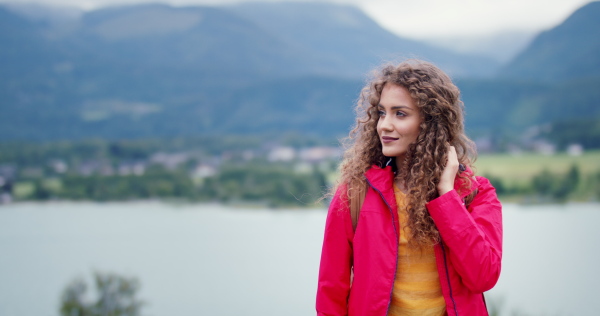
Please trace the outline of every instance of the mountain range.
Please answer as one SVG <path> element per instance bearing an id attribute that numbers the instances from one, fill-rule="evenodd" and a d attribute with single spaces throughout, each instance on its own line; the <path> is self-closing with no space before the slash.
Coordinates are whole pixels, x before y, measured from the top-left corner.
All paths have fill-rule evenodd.
<path id="1" fill-rule="evenodd" d="M 99 137 L 113 138 L 164 137 L 245 133 L 277 135 L 286 130 L 333 137 L 346 134 L 352 123 L 353 105 L 369 70 L 383 62 L 415 57 L 432 61 L 456 78 L 467 106 L 467 127 L 476 135 L 520 131 L 532 125 L 582 117 L 599 117 L 596 105 L 600 97 L 595 88 L 600 79 L 599 38 L 600 2 L 593 2 L 579 9 L 562 24 L 535 37 L 529 46 L 505 65 L 486 57 L 456 53 L 422 42 L 399 37 L 382 28 L 356 7 L 323 3 L 254 3 L 213 7 L 192 6 L 184 7 L 150 4 L 106 8 L 78 14 L 61 11 L 20 6 L 0 6 L 0 139 L 29 139 L 42 140 Z M 578 100 L 567 115 L 560 107 Z"/>

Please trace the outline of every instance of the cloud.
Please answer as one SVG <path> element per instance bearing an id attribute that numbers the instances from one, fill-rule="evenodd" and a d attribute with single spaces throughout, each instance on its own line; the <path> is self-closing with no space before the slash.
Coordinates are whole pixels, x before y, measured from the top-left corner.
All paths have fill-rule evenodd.
<path id="1" fill-rule="evenodd" d="M 415 38 L 432 37 L 448 35 L 467 35 L 476 36 L 510 30 L 523 30 L 530 31 L 550 28 L 560 23 L 574 11 L 590 1 L 586 0 L 497 0 L 491 1 L 469 0 L 424 0 L 407 2 L 395 1 L 375 1 L 366 1 L 360 4 L 369 15 L 377 19 L 381 25 L 401 35 Z"/>

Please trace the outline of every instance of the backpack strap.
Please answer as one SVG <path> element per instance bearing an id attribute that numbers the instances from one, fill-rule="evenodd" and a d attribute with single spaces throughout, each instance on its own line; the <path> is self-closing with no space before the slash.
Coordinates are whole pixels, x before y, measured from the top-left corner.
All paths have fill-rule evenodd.
<path id="1" fill-rule="evenodd" d="M 359 186 L 358 191 L 353 197 L 350 201 L 350 210 L 353 230 L 356 231 L 356 228 L 358 224 L 358 221 L 361 208 L 362 209 L 364 202 L 366 196 L 367 188 L 366 186 Z"/>

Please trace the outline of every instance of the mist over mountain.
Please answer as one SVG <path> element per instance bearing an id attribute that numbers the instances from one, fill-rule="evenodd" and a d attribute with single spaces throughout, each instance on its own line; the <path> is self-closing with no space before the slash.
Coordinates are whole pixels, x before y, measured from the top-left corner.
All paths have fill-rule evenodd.
<path id="1" fill-rule="evenodd" d="M 8 2 L 3 4 L 4 8 L 8 9 L 13 12 L 31 21 L 46 24 L 61 24 L 72 21 L 78 20 L 84 13 L 82 9 L 74 6 L 56 5 L 51 6 L 30 2 Z"/>
<path id="2" fill-rule="evenodd" d="M 321 56 L 322 67 L 333 69 L 331 74 L 338 76 L 347 74 L 348 76 L 362 78 L 368 71 L 384 62 L 401 60 L 407 58 L 417 58 L 432 61 L 455 77 L 490 77 L 498 67 L 498 63 L 489 58 L 467 54 L 461 54 L 435 47 L 426 43 L 399 37 L 384 29 L 356 7 L 323 3 L 284 3 L 246 3 L 229 7 L 230 10 L 251 21 L 279 37 L 293 44 L 296 48 L 306 52 L 311 56 Z"/>
<path id="3" fill-rule="evenodd" d="M 523 80 L 532 80 L 550 82 L 557 82 L 574 79 L 600 76 L 600 2 L 596 1 L 587 4 L 577 10 L 562 23 L 554 28 L 539 34 L 524 51 L 502 69 L 500 73 L 501 77 Z"/>
<path id="4" fill-rule="evenodd" d="M 437 46 L 459 53 L 465 53 L 476 54 L 481 56 L 485 56 L 494 60 L 503 65 L 511 61 L 517 55 L 523 51 L 531 42 L 536 33 L 529 31 L 505 31 L 481 36 L 447 36 L 430 38 L 424 40 L 432 45 Z"/>
<path id="5" fill-rule="evenodd" d="M 101 137 L 108 138 L 171 137 L 244 133 L 276 136 L 287 131 L 334 137 L 345 135 L 353 122 L 353 107 L 368 70 L 384 61 L 415 57 L 433 61 L 456 78 L 467 108 L 467 129 L 474 136 L 517 134 L 530 126 L 600 115 L 595 105 L 600 97 L 595 91 L 598 54 L 593 54 L 598 42 L 592 35 L 600 18 L 596 3 L 582 7 L 562 25 L 537 37 L 526 50 L 505 67 L 497 79 L 493 75 L 499 64 L 491 59 L 452 52 L 417 41 L 401 38 L 384 29 L 355 7 L 321 3 L 251 3 L 216 7 L 171 7 L 166 5 L 150 4 L 106 8 L 87 12 L 69 11 L 65 15 L 37 6 L 0 7 L 0 139 L 29 139 L 44 140 Z M 557 86 L 547 79 L 549 72 L 561 70 L 566 81 Z M 550 61 L 535 63 L 547 56 L 560 55 L 565 62 Z M 571 103 L 572 112 L 560 111 L 564 102 Z M 540 40 L 549 36 L 553 38 L 540 50 Z M 566 44 L 579 50 L 563 49 Z"/>

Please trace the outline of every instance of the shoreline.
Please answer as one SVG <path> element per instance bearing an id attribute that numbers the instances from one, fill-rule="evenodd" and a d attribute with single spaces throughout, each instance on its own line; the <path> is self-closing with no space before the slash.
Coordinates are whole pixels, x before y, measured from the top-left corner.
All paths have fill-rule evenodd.
<path id="1" fill-rule="evenodd" d="M 11 206 L 58 206 L 63 205 L 67 206 L 80 205 L 107 206 L 106 207 L 130 205 L 131 206 L 160 206 L 183 207 L 206 207 L 215 209 L 232 210 L 257 210 L 280 211 L 298 211 L 327 210 L 328 204 L 318 206 L 296 207 L 292 206 L 288 207 L 271 207 L 263 204 L 255 203 L 242 203 L 196 202 L 162 199 L 140 199 L 142 200 L 112 201 L 74 200 L 58 200 L 36 201 L 15 201 L 4 204 L 0 204 L 0 209 Z M 591 206 L 598 205 L 600 210 L 600 201 L 577 201 L 555 202 L 548 201 L 538 202 L 526 202 L 504 201 L 500 199 L 501 203 L 505 207 L 535 208 L 547 206 L 555 207 L 560 206 L 567 208 L 575 206 Z"/>

